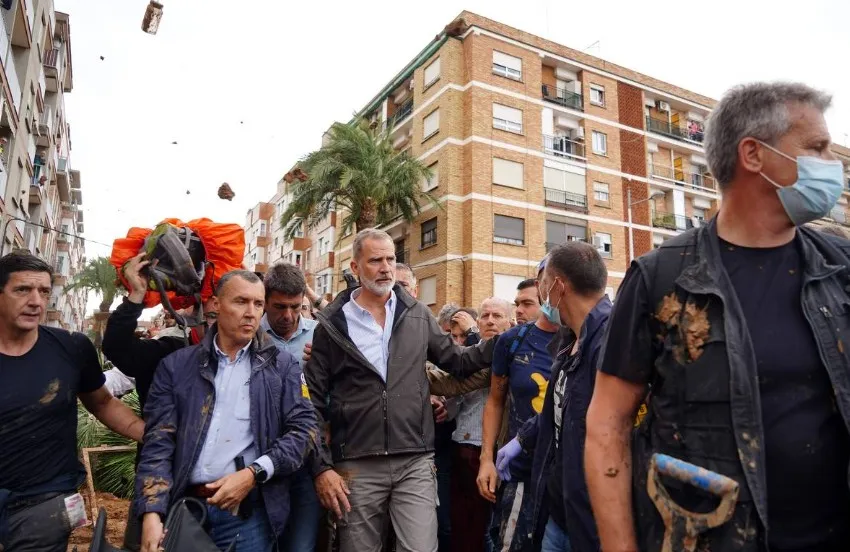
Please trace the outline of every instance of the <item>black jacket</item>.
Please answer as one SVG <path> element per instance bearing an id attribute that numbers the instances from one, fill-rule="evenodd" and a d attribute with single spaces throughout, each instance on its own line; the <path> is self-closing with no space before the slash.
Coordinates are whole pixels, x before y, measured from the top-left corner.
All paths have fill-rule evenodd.
<path id="1" fill-rule="evenodd" d="M 756 359 L 740 303 L 722 264 L 715 221 L 666 241 L 661 247 L 638 259 L 630 270 L 638 270 L 649 292 L 647 324 L 642 337 L 654 343 L 654 375 L 648 413 L 633 437 L 633 495 L 636 526 L 640 551 L 660 551 L 666 527 L 647 492 L 648 464 L 653 453 L 664 453 L 736 479 L 741 488 L 733 516 L 727 523 L 704 533 L 698 542 L 707 549 L 748 552 L 761 550 L 767 539 L 767 506 L 764 440 Z M 799 227 L 797 233 L 803 268 L 802 307 L 820 351 L 821 359 L 832 381 L 836 404 L 846 424 L 850 416 L 850 348 L 841 344 L 850 338 L 850 242 Z M 709 511 L 716 507 L 716 499 L 699 495 L 671 481 L 664 481 L 674 501 L 690 511 Z M 695 309 L 705 313 L 706 324 L 691 327 L 692 317 L 687 313 Z M 689 342 L 689 335 L 702 333 L 699 343 Z"/>
<path id="2" fill-rule="evenodd" d="M 310 395 L 321 422 L 330 423 L 330 444 L 324 443 L 320 455 L 321 466 L 313 467 L 314 473 L 330 469 L 335 461 L 380 455 L 430 452 L 434 450 L 434 425 L 428 381 L 424 368 L 426 360 L 460 378 L 490 365 L 494 340 L 485 340 L 475 347 L 462 347 L 454 344 L 450 335 L 441 330 L 428 307 L 412 298 L 404 289 L 395 285 L 396 307 L 389 349 L 390 354 L 385 381 L 349 338 L 346 319 L 341 307 L 350 300 L 352 289 L 341 292 L 332 304 L 318 313 L 319 326 L 315 329 L 312 357 L 304 370 Z"/>
<path id="3" fill-rule="evenodd" d="M 163 337 L 159 339 L 141 339 L 135 336 L 138 320 L 145 306 L 131 302 L 126 296 L 122 303 L 109 317 L 102 342 L 102 352 L 120 371 L 136 380 L 136 387 L 141 407 L 144 408 L 155 371 L 160 361 L 171 353 L 185 346 L 184 340 L 176 337 Z"/>

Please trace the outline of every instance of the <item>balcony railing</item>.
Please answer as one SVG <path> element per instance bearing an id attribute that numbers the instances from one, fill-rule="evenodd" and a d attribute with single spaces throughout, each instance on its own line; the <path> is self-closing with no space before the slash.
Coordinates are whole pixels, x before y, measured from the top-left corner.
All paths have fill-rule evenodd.
<path id="1" fill-rule="evenodd" d="M 587 212 L 587 197 L 584 195 L 572 193 L 561 190 L 550 188 L 544 188 L 545 196 L 545 201 L 547 205 L 555 206 L 571 210 L 575 210 Z"/>
<path id="2" fill-rule="evenodd" d="M 578 110 L 583 110 L 583 99 L 581 95 L 571 91 L 551 85 L 543 84 L 542 87 L 542 93 L 543 99 L 566 107 Z"/>
<path id="3" fill-rule="evenodd" d="M 409 116 L 413 111 L 413 99 L 411 98 L 400 106 L 397 107 L 396 111 L 389 119 L 392 126 L 396 125 Z"/>
<path id="4" fill-rule="evenodd" d="M 585 144 L 563 137 L 543 135 L 543 149 L 545 153 L 561 157 L 566 157 L 582 159 L 586 159 L 585 154 Z"/>
<path id="5" fill-rule="evenodd" d="M 671 230 L 685 230 L 693 228 L 694 224 L 692 219 L 686 216 L 667 213 L 655 213 L 652 218 L 652 227 L 663 228 Z"/>
<path id="6" fill-rule="evenodd" d="M 668 136 L 678 139 L 692 141 L 702 143 L 704 139 L 704 131 L 701 125 L 694 122 L 687 127 L 683 127 L 664 120 L 658 119 L 651 117 L 646 118 L 647 129 L 651 132 Z"/>
<path id="7" fill-rule="evenodd" d="M 681 185 L 687 185 L 692 188 L 707 191 L 716 192 L 717 189 L 715 179 L 709 174 L 694 173 L 662 165 L 650 164 L 650 174 L 658 179 L 669 180 Z"/>

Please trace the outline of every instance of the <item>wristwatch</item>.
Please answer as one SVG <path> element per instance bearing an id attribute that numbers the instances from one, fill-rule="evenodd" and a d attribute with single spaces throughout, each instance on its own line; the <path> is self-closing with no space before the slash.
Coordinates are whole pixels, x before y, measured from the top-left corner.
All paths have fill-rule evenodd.
<path id="1" fill-rule="evenodd" d="M 323 300 L 324 299 L 320 296 L 316 298 L 316 300 L 312 303 L 314 307 L 314 308 L 319 309 Z"/>
<path id="2" fill-rule="evenodd" d="M 265 469 L 257 462 L 253 462 L 249 467 L 254 475 L 255 482 L 259 484 L 265 483 L 268 479 L 268 475 Z"/>
<path id="3" fill-rule="evenodd" d="M 471 334 L 478 334 L 479 332 L 479 328 L 476 326 L 471 326 L 464 335 L 467 336 L 469 336 Z"/>

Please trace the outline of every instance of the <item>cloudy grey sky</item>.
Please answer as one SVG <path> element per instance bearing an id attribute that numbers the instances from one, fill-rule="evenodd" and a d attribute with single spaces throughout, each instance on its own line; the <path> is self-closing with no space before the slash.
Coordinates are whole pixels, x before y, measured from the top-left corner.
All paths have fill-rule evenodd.
<path id="1" fill-rule="evenodd" d="M 577 49 L 588 52 L 674 84 L 717 98 L 732 84 L 757 79 L 795 79 L 829 90 L 836 98 L 828 119 L 835 142 L 850 145 L 850 76 L 848 71 L 850 3 L 843 0 L 716 0 L 712 2 L 672 0 L 608 0 L 601 2 L 542 0 L 431 0 L 415 3 L 383 1 L 163 0 L 165 13 L 157 36 L 146 35 L 139 27 L 148 0 L 55 0 L 57 9 L 70 14 L 75 88 L 66 101 L 72 132 L 72 167 L 81 171 L 89 257 L 108 254 L 109 249 L 90 240 L 109 243 L 132 225 L 150 226 L 168 215 L 186 220 L 199 216 L 243 224 L 247 209 L 274 194 L 276 182 L 295 160 L 318 146 L 322 132 L 335 120 L 347 120 L 464 8 Z M 232 203 L 217 199 L 215 190 L 226 180 L 237 194 Z"/>

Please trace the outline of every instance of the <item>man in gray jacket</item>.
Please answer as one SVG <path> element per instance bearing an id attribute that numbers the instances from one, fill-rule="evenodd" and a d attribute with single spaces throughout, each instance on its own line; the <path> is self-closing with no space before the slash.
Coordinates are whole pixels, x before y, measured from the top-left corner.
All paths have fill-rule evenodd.
<path id="1" fill-rule="evenodd" d="M 304 372 L 320 420 L 329 423 L 329 441 L 322 446 L 320 474 L 314 480 L 321 503 L 339 517 L 340 552 L 378 552 L 390 518 L 396 534 L 398 552 L 437 552 L 436 477 L 433 460 L 434 426 L 428 381 L 423 368 L 426 360 L 461 378 L 491 364 L 493 343 L 487 339 L 475 347 L 464 348 L 453 343 L 451 336 L 441 330 L 429 309 L 395 283 L 395 252 L 392 238 L 382 230 L 364 229 L 355 236 L 351 269 L 360 279 L 361 287 L 341 292 L 332 304 L 318 314 L 319 326 L 315 329 L 312 357 Z"/>

